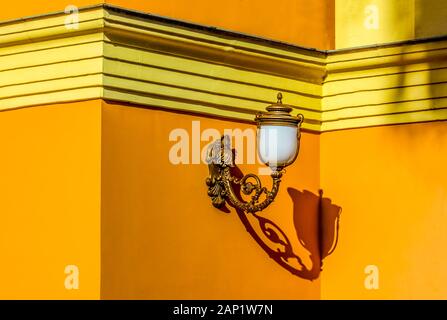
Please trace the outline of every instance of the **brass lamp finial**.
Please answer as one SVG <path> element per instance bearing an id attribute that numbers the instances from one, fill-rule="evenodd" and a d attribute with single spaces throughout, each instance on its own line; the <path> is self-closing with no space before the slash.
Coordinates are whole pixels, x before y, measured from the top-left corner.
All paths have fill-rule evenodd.
<path id="1" fill-rule="evenodd" d="M 281 92 L 278 92 L 277 97 L 277 104 L 282 104 L 282 97 L 283 97 Z"/>

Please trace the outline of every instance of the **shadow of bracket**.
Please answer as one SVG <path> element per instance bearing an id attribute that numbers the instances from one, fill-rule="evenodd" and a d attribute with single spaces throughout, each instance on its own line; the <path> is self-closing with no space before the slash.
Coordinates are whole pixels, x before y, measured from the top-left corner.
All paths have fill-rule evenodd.
<path id="1" fill-rule="evenodd" d="M 324 198 L 321 190 L 318 196 L 307 190 L 299 191 L 293 188 L 288 188 L 288 192 L 293 202 L 293 219 L 297 237 L 301 245 L 308 251 L 312 266 L 307 266 L 303 261 L 303 257 L 300 257 L 295 251 L 288 235 L 273 221 L 262 216 L 258 213 L 250 214 L 257 222 L 261 235 L 256 229 L 248 217 L 247 213 L 239 209 L 235 208 L 240 219 L 247 231 L 264 251 L 277 263 L 282 267 L 290 272 L 294 275 L 309 280 L 314 280 L 318 278 L 321 271 L 322 271 L 323 259 L 334 252 L 338 242 L 339 230 L 339 222 L 341 211 L 341 207 L 333 204 L 330 199 Z M 242 172 L 236 167 L 233 167 L 233 174 L 236 176 L 243 176 Z M 223 211 L 228 212 L 228 208 L 222 208 Z M 235 190 L 239 195 L 241 190 Z"/>

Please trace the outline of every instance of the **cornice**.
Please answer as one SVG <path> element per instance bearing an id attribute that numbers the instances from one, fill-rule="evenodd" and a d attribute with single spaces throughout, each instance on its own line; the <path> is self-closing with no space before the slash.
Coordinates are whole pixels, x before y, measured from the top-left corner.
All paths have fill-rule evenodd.
<path id="1" fill-rule="evenodd" d="M 262 110 L 274 99 L 277 91 L 283 91 L 285 100 L 306 117 L 304 128 L 318 132 L 361 127 L 447 119 L 445 104 L 447 98 L 447 37 L 442 37 L 339 50 L 321 51 L 220 29 L 138 12 L 108 5 L 96 5 L 79 9 L 79 29 L 67 29 L 65 25 L 66 14 L 61 12 L 8 21 L 0 22 L 0 110 L 50 103 L 100 98 L 233 119 L 252 120 L 255 113 Z"/>

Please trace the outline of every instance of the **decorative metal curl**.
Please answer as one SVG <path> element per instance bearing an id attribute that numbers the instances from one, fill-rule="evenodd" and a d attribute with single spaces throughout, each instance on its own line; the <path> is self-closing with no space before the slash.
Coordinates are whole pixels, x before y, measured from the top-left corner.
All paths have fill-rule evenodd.
<path id="1" fill-rule="evenodd" d="M 279 190 L 279 187 L 283 173 L 283 168 L 278 168 L 272 172 L 272 188 L 270 191 L 261 184 L 259 177 L 253 174 L 248 174 L 240 179 L 234 177 L 231 173 L 231 167 L 233 167 L 233 155 L 230 142 L 230 137 L 226 135 L 216 141 L 208 148 L 206 160 L 209 166 L 210 176 L 205 180 L 208 187 L 208 194 L 211 198 L 213 205 L 218 208 L 224 205 L 227 200 L 235 207 L 248 213 L 254 213 L 265 209 L 275 198 Z M 239 198 L 234 189 L 233 185 L 239 185 L 242 192 L 246 195 L 251 197 L 250 201 L 244 201 Z M 261 203 L 259 200 L 262 195 L 265 195 L 265 199 Z"/>

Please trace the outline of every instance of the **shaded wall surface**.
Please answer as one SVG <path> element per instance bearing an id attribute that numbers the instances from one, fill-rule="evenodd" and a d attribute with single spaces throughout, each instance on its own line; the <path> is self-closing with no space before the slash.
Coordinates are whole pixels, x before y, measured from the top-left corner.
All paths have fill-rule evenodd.
<path id="1" fill-rule="evenodd" d="M 447 258 L 442 248 L 447 241 L 445 230 L 447 226 L 447 198 L 445 162 L 447 150 L 447 122 L 433 122 L 431 123 L 400 125 L 330 132 L 321 135 L 321 187 L 342 205 L 343 211 L 340 221 L 340 235 L 337 250 L 327 260 L 322 280 L 322 299 L 414 299 L 447 298 L 446 277 Z M 368 265 L 378 266 L 379 288 L 375 290 L 367 290 L 364 285 L 367 275 L 364 271 Z"/>
<path id="2" fill-rule="evenodd" d="M 415 39 L 446 35 L 447 19 L 446 21 L 447 9 L 447 2 L 435 0 L 335 0 L 335 45 L 336 49 Z"/>

